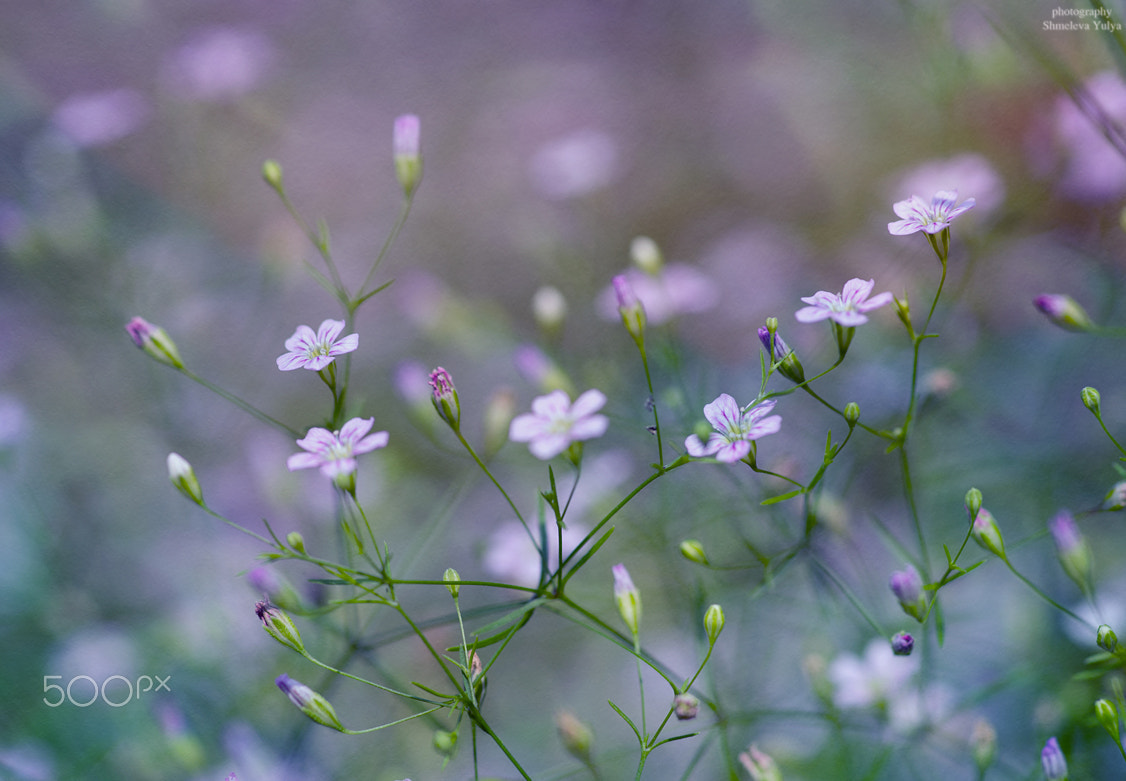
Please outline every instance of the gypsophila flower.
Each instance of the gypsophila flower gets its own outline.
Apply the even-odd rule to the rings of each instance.
[[[811,297],[802,297],[802,301],[810,305],[797,311],[795,316],[798,321],[805,323],[812,323],[827,319],[831,319],[842,326],[853,327],[867,322],[866,313],[893,301],[893,293],[885,292],[869,298],[875,281],[855,278],[848,281],[839,295],[820,290]]]
[[[780,430],[781,417],[776,415],[767,417],[775,405],[775,400],[765,401],[745,411],[741,410],[733,398],[727,394],[722,394],[704,408],[704,416],[716,429],[704,443],[695,433],[684,441],[689,455],[696,457],[714,456],[719,461],[729,463],[741,460],[750,453],[752,441]]]
[[[957,191],[938,191],[933,197],[929,206],[921,197],[913,195],[906,200],[895,203],[892,208],[901,219],[888,224],[888,231],[894,235],[908,235],[921,231],[931,234],[936,234],[948,227],[954,218],[974,207],[975,199],[970,197],[959,205],[955,205],[958,197]]]
[[[542,460],[547,460],[563,452],[573,442],[596,438],[602,435],[608,427],[608,420],[604,415],[594,414],[606,404],[606,396],[595,388],[582,393],[572,404],[567,393],[561,390],[557,390],[533,400],[531,413],[522,414],[513,419],[509,428],[509,439],[515,442],[527,442],[533,455]]]
[[[302,368],[315,371],[320,371],[329,365],[338,356],[356,350],[358,345],[358,334],[352,334],[340,339],[336,339],[345,326],[345,321],[324,320],[315,334],[308,325],[299,325],[295,332],[284,344],[289,352],[277,358],[278,370],[290,371]]]
[[[335,479],[353,473],[356,468],[355,456],[387,446],[389,433],[382,431],[367,436],[374,423],[374,418],[352,418],[338,432],[316,427],[311,428],[303,439],[297,441],[297,445],[309,452],[293,454],[286,460],[289,471],[318,467],[325,476]]]

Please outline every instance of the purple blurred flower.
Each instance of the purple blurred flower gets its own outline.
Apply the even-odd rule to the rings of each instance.
[[[719,300],[719,291],[715,282],[703,272],[694,267],[683,264],[674,263],[665,265],[654,275],[632,267],[614,279],[617,281],[604,289],[598,298],[598,309],[606,320],[620,319],[620,277],[624,276],[625,281],[643,308],[648,323],[658,325],[681,314],[702,312],[712,309]]]
[[[874,280],[863,281],[857,277],[848,281],[839,295],[820,290],[811,297],[802,297],[802,301],[810,305],[797,311],[795,315],[797,320],[804,323],[811,323],[830,318],[842,326],[852,327],[865,323],[868,319],[864,314],[893,301],[893,295],[889,292],[881,293],[871,298],[867,298],[874,286]]]
[[[68,98],[56,108],[52,118],[54,124],[75,144],[81,147],[94,147],[112,143],[138,130],[148,117],[151,109],[140,93],[127,87],[103,91],[76,95]]]
[[[714,456],[718,461],[730,463],[740,460],[750,453],[752,440],[780,431],[781,416],[767,416],[776,404],[774,400],[765,401],[743,412],[730,394],[722,394],[703,408],[705,417],[717,431],[712,433],[705,444],[696,433],[685,439],[685,447],[690,455],[696,457]]]
[[[920,197],[913,195],[908,199],[894,204],[893,209],[901,220],[887,224],[889,232],[894,235],[910,235],[921,230],[929,234],[937,234],[948,227],[954,218],[974,207],[975,198],[966,199],[962,204],[956,206],[958,192],[942,190],[934,195],[929,205]]]
[[[186,96],[203,100],[218,100],[236,97],[254,89],[262,80],[275,58],[275,49],[269,39],[257,31],[227,27],[219,27],[198,32],[170,56],[164,71],[165,80],[172,89]]]
[[[358,346],[358,334],[351,334],[339,340],[337,338],[345,325],[344,321],[325,319],[315,334],[308,325],[300,325],[295,332],[284,344],[289,352],[277,358],[278,370],[289,371],[304,368],[309,370],[320,371],[330,364],[338,356],[356,350]]]
[[[1034,305],[1054,324],[1066,330],[1077,331],[1086,331],[1091,329],[1093,324],[1085,310],[1073,299],[1069,296],[1061,294],[1046,294],[1035,297]]]
[[[608,134],[594,129],[583,129],[549,142],[534,153],[529,164],[529,172],[534,185],[546,197],[553,200],[563,200],[579,197],[602,189],[613,183],[620,175],[621,169],[617,144]]]
[[[975,214],[979,213],[983,216],[993,212],[1003,203],[1005,196],[1005,186],[999,174],[989,161],[980,154],[965,153],[948,158],[927,161],[916,166],[900,176],[895,185],[895,192],[915,192],[966,191],[975,193]]]
[[[1061,95],[1056,108],[1055,135],[1064,150],[1064,171],[1057,178],[1059,188],[1066,196],[1086,201],[1104,201],[1116,199],[1126,192],[1126,162],[1119,151],[1108,141],[1102,123],[1107,121],[1121,125],[1126,121],[1126,83],[1116,71],[1108,70],[1090,77],[1074,95]],[[1110,131],[1118,133],[1118,139],[1122,139],[1121,131]]]
[[[341,430],[333,432],[323,428],[312,427],[303,439],[297,441],[297,445],[308,452],[293,454],[286,460],[289,471],[318,467],[323,475],[332,478],[352,474],[356,468],[355,455],[366,453],[387,446],[389,433],[384,430],[365,437],[373,426],[374,418],[353,418],[344,424]]]
[[[533,455],[542,460],[547,460],[563,452],[573,442],[600,437],[608,428],[608,420],[604,415],[594,414],[606,404],[606,396],[595,388],[580,395],[572,404],[566,391],[558,390],[532,400],[532,412],[517,416],[510,424],[509,439],[515,442],[527,442]]]

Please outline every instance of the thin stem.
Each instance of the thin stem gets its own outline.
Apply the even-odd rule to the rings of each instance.
[[[261,421],[275,427],[297,439],[302,437],[303,433],[283,423],[255,407],[248,402],[201,377],[186,368],[180,368],[179,370],[183,375],[234,404],[244,411]]]

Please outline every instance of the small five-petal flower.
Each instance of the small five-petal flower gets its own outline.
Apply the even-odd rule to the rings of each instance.
[[[358,346],[358,334],[351,334],[341,339],[337,339],[346,322],[328,319],[323,321],[316,333],[307,325],[299,325],[295,332],[284,344],[289,352],[277,358],[277,368],[285,372],[303,368],[319,372],[334,361],[335,357],[356,350]]]
[[[892,301],[894,296],[888,291],[869,298],[875,281],[855,278],[848,281],[839,295],[825,291],[819,291],[810,297],[803,297],[801,301],[810,305],[797,311],[795,315],[797,320],[804,323],[813,323],[829,318],[844,327],[852,327],[865,323],[868,319],[865,314]]]
[[[547,460],[563,452],[573,442],[595,438],[604,434],[608,426],[608,420],[604,415],[594,414],[606,404],[606,396],[595,388],[580,395],[572,404],[566,391],[557,390],[533,400],[531,413],[522,414],[512,420],[509,430],[509,439],[516,442],[527,442],[532,454],[542,460]]]
[[[888,231],[894,235],[908,235],[921,231],[931,234],[936,234],[949,227],[954,218],[974,207],[976,203],[974,198],[969,198],[957,206],[957,191],[938,191],[933,197],[929,206],[921,197],[913,195],[906,200],[895,203],[892,208],[901,219],[888,224]]]
[[[318,467],[323,475],[338,480],[352,474],[356,468],[355,456],[387,446],[389,433],[383,431],[368,435],[375,419],[352,418],[338,432],[316,427],[311,428],[303,439],[297,440],[297,445],[307,452],[293,454],[286,460],[289,471]]]
[[[731,463],[743,459],[750,453],[752,441],[780,430],[781,416],[769,414],[775,405],[775,400],[767,400],[745,411],[741,410],[735,400],[729,394],[722,394],[704,408],[704,416],[717,431],[711,434],[706,442],[701,441],[700,437],[694,434],[685,439],[685,446],[690,456],[698,457],[714,456],[718,461]]]

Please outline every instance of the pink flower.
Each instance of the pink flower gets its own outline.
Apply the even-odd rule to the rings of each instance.
[[[685,439],[685,446],[690,456],[698,457],[714,456],[719,461],[729,463],[741,460],[750,453],[752,441],[780,430],[781,417],[777,415],[766,417],[776,404],[774,400],[765,401],[745,411],[741,410],[733,398],[727,394],[722,394],[704,408],[705,417],[717,431],[710,435],[706,443],[694,434]]]
[[[796,312],[796,319],[806,324],[830,318],[844,327],[853,327],[867,322],[867,317],[863,314],[893,301],[893,293],[885,292],[869,299],[869,295],[874,286],[874,280],[863,281],[857,277],[848,281],[839,295],[820,290],[811,297],[802,297],[802,301],[810,305]]]
[[[297,445],[308,452],[293,454],[286,460],[289,471],[318,467],[323,475],[334,479],[354,473],[356,466],[355,455],[369,452],[387,446],[389,433],[384,430],[365,437],[373,425],[374,419],[352,418],[340,430],[335,432],[316,427],[311,428],[303,439],[297,441]]]
[[[317,371],[324,369],[338,356],[356,350],[358,346],[358,334],[352,334],[341,339],[336,339],[345,326],[345,321],[324,320],[315,334],[309,326],[300,325],[295,332],[284,344],[289,352],[277,358],[277,367],[283,371],[290,371],[302,368]]]
[[[515,442],[527,442],[533,455],[542,460],[547,460],[563,452],[573,442],[595,438],[604,434],[608,426],[608,420],[604,415],[595,414],[606,402],[606,396],[594,388],[580,395],[573,404],[565,391],[557,390],[533,400],[532,412],[517,416],[510,424],[509,439]]]
[[[922,198],[912,195],[909,199],[895,203],[892,207],[901,220],[888,224],[888,231],[894,235],[910,235],[921,230],[929,234],[936,234],[949,227],[954,218],[974,207],[975,198],[966,199],[961,205],[955,206],[958,197],[957,191],[943,191],[936,192],[929,206]]]

